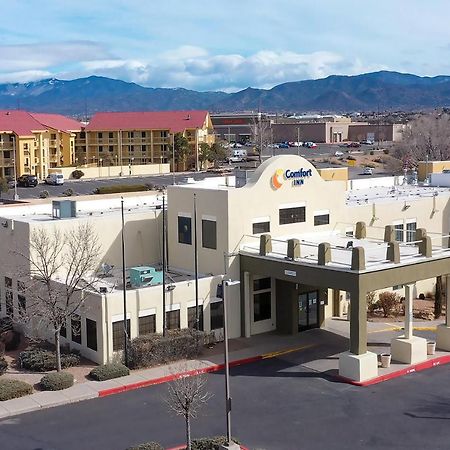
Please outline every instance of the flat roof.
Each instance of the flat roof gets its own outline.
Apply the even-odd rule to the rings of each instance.
[[[448,258],[450,254],[450,248],[444,247],[449,238],[438,234],[428,233],[432,241],[433,254],[431,258],[426,258],[420,254],[416,243],[399,243],[400,257],[400,263],[395,264],[386,258],[388,244],[381,240],[372,238],[362,239],[346,236],[338,232],[331,231],[329,232],[305,233],[286,236],[272,237],[272,251],[266,256],[260,256],[278,259],[285,262],[287,258],[287,241],[294,238],[298,239],[300,244],[300,258],[296,259],[296,262],[307,265],[313,265],[318,268],[323,267],[318,265],[318,247],[320,243],[328,242],[331,247],[331,260],[325,267],[346,271],[351,270],[352,252],[352,247],[363,247],[365,252],[366,269],[359,272],[368,272],[396,266],[407,265],[432,259]],[[247,236],[250,240],[241,246],[240,253],[254,256],[259,256],[259,236]]]

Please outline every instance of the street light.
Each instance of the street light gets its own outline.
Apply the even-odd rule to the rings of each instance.
[[[17,177],[16,158],[16,140],[14,135],[12,135],[13,149],[13,155],[14,175],[14,199],[15,201],[19,200],[19,197],[17,191]]]
[[[233,286],[240,284],[240,281],[234,281],[230,280],[223,280],[222,283],[223,312],[224,328],[224,360],[225,370],[225,395],[226,417],[226,427],[227,431],[226,436],[226,444],[221,448],[232,450],[239,450],[240,446],[232,441],[231,436],[231,402],[229,378],[229,363],[228,340],[228,331],[227,310],[226,287]]]

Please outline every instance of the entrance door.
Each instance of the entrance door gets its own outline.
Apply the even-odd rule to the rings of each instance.
[[[310,291],[312,292],[303,293],[299,295],[298,301],[299,315],[299,319],[298,326],[300,331],[312,328],[315,328],[319,326],[319,320],[318,316],[319,310],[319,295],[318,291]]]

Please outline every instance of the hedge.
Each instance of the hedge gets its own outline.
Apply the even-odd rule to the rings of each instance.
[[[76,169],[71,173],[71,177],[74,179],[79,179],[84,176],[84,172],[78,169]]]
[[[74,377],[71,373],[65,372],[56,372],[54,373],[46,374],[41,378],[40,382],[40,386],[43,390],[48,391],[56,391],[66,389],[74,385]]]
[[[0,360],[0,376],[4,374],[6,371],[8,367],[8,364],[5,358],[1,357]]]
[[[103,381],[124,376],[129,375],[129,369],[124,365],[120,363],[111,363],[109,364],[101,365],[92,369],[89,375],[96,381]]]
[[[37,348],[38,349],[33,348],[25,350],[19,354],[19,361],[21,367],[32,371],[41,372],[56,370],[56,352]],[[63,369],[78,365],[80,362],[80,356],[76,353],[73,352],[69,353],[65,353],[61,352],[61,366]]]
[[[142,444],[132,447],[128,448],[127,450],[164,450],[164,447],[158,443],[154,442],[151,442]]]
[[[95,189],[94,194],[108,194],[115,193],[130,192],[147,191],[149,190],[148,186],[140,184],[130,185],[132,184],[122,184],[118,185],[102,186]]]
[[[196,358],[201,354],[206,333],[190,329],[183,329],[181,330],[168,330],[165,337],[161,334],[151,334],[138,337],[131,341],[129,347],[129,363],[131,368],[144,368],[179,360],[184,359]]]
[[[221,446],[225,444],[227,440],[226,436],[214,436],[216,437],[203,438],[192,440],[191,445],[192,450],[220,450]],[[241,444],[237,439],[232,437],[232,440],[237,444]]]
[[[33,387],[29,384],[25,382],[19,380],[13,379],[0,379],[0,401],[4,401],[25,396],[33,393]]]

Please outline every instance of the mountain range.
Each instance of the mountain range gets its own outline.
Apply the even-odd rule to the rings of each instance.
[[[216,92],[202,92],[180,88],[152,88],[109,78],[93,76],[71,80],[48,79],[34,82],[0,84],[0,109],[22,109],[38,112],[50,112],[82,117],[101,111],[178,110],[189,109],[206,109],[213,112],[255,110],[261,110],[275,112],[340,112],[390,110],[401,110],[405,111],[450,106],[450,76],[422,77],[410,74],[386,71],[380,71],[352,76],[333,75],[322,79],[287,82],[268,89],[248,88],[234,93]]]

